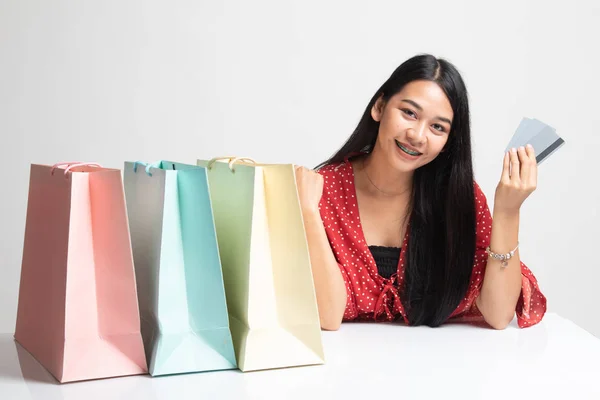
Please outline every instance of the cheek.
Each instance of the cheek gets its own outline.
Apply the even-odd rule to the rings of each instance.
[[[401,117],[400,111],[394,110],[386,110],[382,116],[381,125],[386,127],[388,129],[392,129],[397,130],[402,128],[405,124],[405,120]]]
[[[402,128],[402,124],[400,123],[399,118],[395,117],[389,113],[385,113],[380,122],[379,133],[387,138],[390,137],[395,137]]]
[[[434,158],[443,150],[447,142],[448,137],[446,136],[439,136],[433,135],[432,139],[430,139],[430,149],[431,153]]]
[[[402,115],[398,113],[393,118],[393,124],[396,130],[399,131],[405,130],[407,128],[411,125],[409,121],[402,117]]]

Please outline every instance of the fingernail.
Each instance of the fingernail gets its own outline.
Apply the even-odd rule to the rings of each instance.
[[[518,150],[520,150],[522,151],[526,149],[522,146],[518,148],[520,149]]]
[[[512,148],[511,151],[514,153],[517,151],[516,148]]]
[[[533,146],[531,144],[527,144],[527,148],[529,149],[533,149]]]

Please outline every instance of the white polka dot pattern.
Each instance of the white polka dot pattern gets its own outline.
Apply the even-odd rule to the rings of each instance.
[[[354,181],[354,173],[351,163],[347,161],[336,165],[328,165],[318,171],[324,178],[324,190],[320,205],[320,213],[331,246],[345,282],[347,291],[347,303],[343,321],[364,320],[390,321],[401,319],[408,324],[400,298],[404,274],[404,250],[401,254],[398,266],[398,272],[389,279],[385,279],[378,274],[376,264],[365,240],[360,221]],[[481,315],[474,302],[481,290],[488,258],[485,249],[489,245],[491,234],[492,219],[486,199],[479,185],[475,184],[477,223],[476,251],[470,285],[466,296],[451,316],[455,320],[483,320]],[[528,268],[521,262],[522,282],[522,292],[516,310],[519,327],[526,327],[538,323],[546,312],[546,299],[539,289],[536,279]],[[403,242],[403,248],[407,247],[410,234],[408,230]]]

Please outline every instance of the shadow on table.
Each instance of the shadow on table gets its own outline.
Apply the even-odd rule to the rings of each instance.
[[[17,342],[13,340],[13,345],[17,354],[20,368],[21,376],[27,381],[59,385],[59,383],[28,351]]]
[[[23,375],[19,366],[18,346],[20,347],[14,340],[13,336],[9,334],[4,335],[0,335],[0,379],[13,380],[23,380]]]
[[[61,384],[23,347],[15,341],[12,335],[0,335],[0,381],[7,381],[11,383],[20,383],[24,385],[13,385],[11,395],[26,396],[25,393],[29,393],[29,398],[37,400],[59,400],[84,399],[88,400],[103,399],[130,399],[137,396],[149,400],[156,399],[152,389],[152,385],[148,384],[149,376],[145,375],[119,377],[66,383]],[[0,400],[6,398],[0,395]]]

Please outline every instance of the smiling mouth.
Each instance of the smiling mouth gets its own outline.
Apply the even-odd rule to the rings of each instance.
[[[418,156],[422,155],[422,153],[411,150],[410,150],[405,147],[399,142],[396,139],[395,141],[396,145],[404,152],[409,155],[414,156]]]

